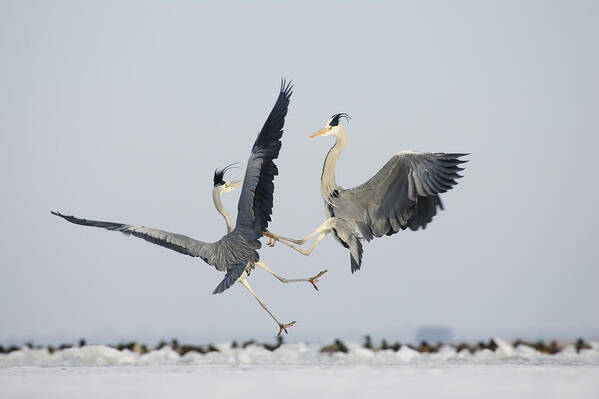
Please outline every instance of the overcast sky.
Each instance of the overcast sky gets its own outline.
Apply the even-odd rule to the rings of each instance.
[[[351,275],[348,252],[328,236],[308,258],[280,246],[260,250],[262,261],[284,276],[303,277],[328,268],[317,293],[309,284],[285,285],[258,269],[248,281],[282,321],[298,320],[287,338],[294,340],[360,339],[363,334],[410,341],[420,326],[451,327],[456,339],[485,339],[491,336],[539,338],[599,337],[597,238],[599,188],[596,150],[599,119],[599,3],[593,1],[559,2],[316,2],[303,4],[169,1],[157,2],[0,1],[0,180],[2,187],[0,214],[0,343],[69,341],[83,337],[94,343],[136,338],[149,342],[172,337],[195,342],[272,338],[278,329],[240,284],[220,295],[210,295],[224,275],[197,259],[120,234],[72,225],[49,214],[52,209],[86,218],[141,224],[187,235],[205,241],[217,241],[225,232],[224,222],[213,208],[211,194],[213,169],[238,161],[244,166],[253,142],[276,98],[281,76],[295,82],[280,155],[271,230],[287,236],[305,236],[325,220],[319,189],[321,166],[333,138],[307,139],[336,112],[349,112],[348,145],[337,166],[337,184],[350,188],[368,179],[398,150],[471,152],[463,180],[442,197],[446,208],[425,231],[406,231],[365,244],[362,270]],[[235,216],[238,190],[226,196],[225,205]],[[233,170],[228,178],[242,178],[243,170]]]

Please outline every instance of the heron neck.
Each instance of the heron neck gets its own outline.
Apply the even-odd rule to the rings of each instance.
[[[346,146],[347,138],[345,131],[341,124],[340,127],[336,135],[335,134],[336,141],[334,145],[329,151],[325,159],[321,179],[321,188],[323,197],[327,202],[331,202],[333,193],[337,186],[335,179],[335,173],[337,161],[340,155]]]
[[[220,191],[218,188],[214,188],[212,194],[214,204],[218,212],[222,215],[225,220],[227,228],[227,233],[230,233],[234,228],[231,217],[230,217],[229,213],[225,210],[221,200]]]

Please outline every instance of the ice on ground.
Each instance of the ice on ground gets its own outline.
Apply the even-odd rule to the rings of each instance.
[[[77,399],[142,397],[147,399],[160,398],[237,398],[241,397],[272,398],[303,398],[308,397],[345,398],[469,398],[573,398],[594,399],[599,397],[599,343],[593,342],[590,348],[579,351],[572,345],[554,355],[543,354],[525,345],[514,347],[506,341],[496,339],[496,351],[486,349],[473,353],[444,345],[437,353],[421,353],[403,345],[397,352],[390,350],[371,351],[356,343],[347,345],[348,353],[320,353],[321,345],[300,343],[284,344],[272,352],[260,345],[235,348],[226,343],[217,346],[220,351],[207,353],[189,352],[182,356],[169,346],[142,354],[125,349],[121,351],[107,346],[97,345],[59,350],[51,353],[46,349],[23,349],[0,355],[0,398],[14,398]]]
[[[87,366],[160,366],[183,365],[352,365],[449,364],[499,364],[506,363],[515,364],[578,365],[599,365],[599,342],[591,342],[591,349],[582,349],[579,353],[571,344],[555,355],[543,354],[526,345],[512,346],[509,342],[496,338],[497,349],[493,351],[486,349],[472,353],[467,350],[458,351],[450,346],[444,346],[436,353],[421,353],[404,345],[396,352],[389,350],[374,351],[364,348],[358,343],[348,343],[348,353],[320,353],[321,345],[300,343],[284,344],[273,352],[258,345],[250,345],[245,348],[233,348],[231,344],[225,343],[217,346],[220,351],[203,354],[196,352],[189,352],[182,356],[168,346],[142,354],[125,349],[121,351],[111,347],[100,345],[93,345],[54,351],[52,354],[46,349],[32,349],[26,348],[6,354],[0,354],[0,368],[18,367]]]
[[[234,365],[218,364],[165,366],[29,367],[0,368],[0,398],[86,399],[103,398],[119,399],[124,398],[220,398],[329,398],[409,398],[466,399],[470,398],[503,399],[507,398],[548,399],[559,398],[596,399],[599,395],[599,365],[536,365],[501,362],[497,364],[447,363],[414,363],[410,360],[406,363],[396,365],[356,364],[316,365]]]

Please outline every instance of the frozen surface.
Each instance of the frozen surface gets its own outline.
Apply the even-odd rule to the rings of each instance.
[[[321,345],[287,344],[272,352],[258,346],[250,346],[245,349],[232,349],[229,344],[218,345],[220,352],[205,354],[191,353],[181,356],[168,347],[142,355],[128,351],[120,351],[104,346],[90,346],[68,349],[50,354],[45,350],[27,349],[0,356],[0,397],[15,398],[41,397],[48,398],[109,398],[228,397],[242,395],[261,398],[317,396],[326,397],[360,398],[375,394],[379,397],[444,398],[482,397],[489,398],[521,397],[530,398],[599,398],[599,342],[592,343],[592,348],[577,353],[572,346],[555,355],[543,355],[527,347],[516,347],[497,339],[499,346],[495,352],[485,350],[472,354],[445,347],[437,354],[421,354],[404,346],[397,353],[390,350],[375,352],[361,348],[359,344],[349,344],[350,353],[320,354]]]
[[[272,398],[291,397],[306,398],[308,394],[314,397],[361,398],[369,397],[454,398],[597,398],[599,394],[599,366],[528,365],[511,363],[503,364],[406,364],[402,365],[314,365],[302,366],[280,365],[224,365],[123,367],[13,368],[0,370],[0,391],[3,398],[173,398],[189,397],[200,398],[220,398],[239,397]]]
[[[443,346],[438,353],[422,354],[403,345],[397,353],[392,350],[374,351],[367,349],[356,343],[348,343],[349,353],[345,354],[340,352],[329,354],[319,353],[323,345],[298,343],[284,345],[272,352],[259,345],[250,345],[245,348],[232,348],[229,343],[217,345],[219,352],[212,352],[205,354],[191,352],[182,356],[168,346],[142,355],[126,349],[121,351],[111,347],[100,345],[92,345],[55,351],[51,355],[47,349],[30,349],[26,348],[6,354],[0,354],[0,368],[12,367],[35,366],[39,367],[60,366],[74,367],[81,366],[155,366],[188,365],[319,365],[323,366],[342,365],[406,365],[423,364],[427,365],[452,364],[503,364],[507,363],[522,364],[566,365],[592,365],[599,366],[599,342],[590,342],[591,349],[583,349],[578,353],[573,345],[568,345],[555,355],[542,354],[530,347],[522,345],[515,347],[502,339],[493,338],[499,347],[494,351],[486,349],[474,353],[464,350],[458,352],[451,346]]]

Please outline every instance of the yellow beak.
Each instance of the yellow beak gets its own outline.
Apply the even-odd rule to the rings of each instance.
[[[312,138],[320,136],[324,134],[330,130],[330,127],[327,127],[323,128],[318,131],[310,136],[308,137]]]
[[[231,188],[236,188],[242,185],[243,180],[235,180],[228,183]]]

